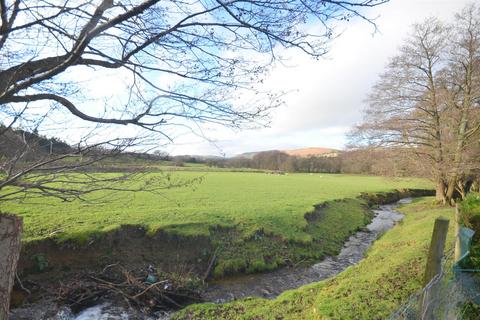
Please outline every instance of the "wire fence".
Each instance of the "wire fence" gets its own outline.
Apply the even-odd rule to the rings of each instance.
[[[392,320],[448,320],[452,319],[461,320],[480,320],[480,270],[462,269],[458,262],[453,263],[453,251],[445,256],[442,262],[441,272],[436,275],[426,286],[417,292],[410,296],[409,300],[387,319]],[[464,238],[462,243],[467,243]]]

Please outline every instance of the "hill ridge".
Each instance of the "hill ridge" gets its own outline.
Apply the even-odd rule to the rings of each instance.
[[[241,153],[235,157],[252,158],[258,154],[267,152],[271,152],[276,151],[285,153],[291,156],[303,157],[316,156],[337,156],[339,151],[339,150],[331,148],[321,147],[305,147],[307,148],[289,149],[285,149],[281,150],[279,149],[270,150],[266,150],[254,152],[249,152]]]

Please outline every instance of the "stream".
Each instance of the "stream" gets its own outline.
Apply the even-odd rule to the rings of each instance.
[[[338,255],[328,257],[317,263],[307,267],[303,266],[284,267],[271,272],[246,275],[240,275],[210,282],[202,297],[206,301],[217,303],[222,303],[250,296],[269,298],[273,298],[287,290],[294,289],[313,282],[317,282],[336,275],[348,267],[357,263],[363,258],[366,251],[377,238],[403,219],[403,215],[394,210],[400,205],[411,202],[412,198],[405,198],[393,204],[382,205],[372,211],[376,214],[370,224],[365,227],[365,231],[358,231],[347,240]],[[168,320],[173,312],[164,312],[156,314],[150,318],[146,318],[136,311],[128,310],[109,304],[102,304],[84,310],[75,316],[68,308],[63,308],[57,312],[55,316],[47,319],[56,320],[130,320],[137,319]],[[14,312],[11,319],[25,319]]]
[[[366,231],[360,231],[351,236],[345,243],[341,251],[337,256],[327,257],[321,261],[313,265],[306,267],[285,267],[271,272],[237,276],[210,282],[208,288],[203,296],[204,300],[218,303],[222,303],[241,298],[252,296],[268,298],[273,298],[287,290],[294,289],[313,282],[317,282],[335,275],[343,271],[348,267],[357,263],[363,258],[366,251],[379,236],[389,230],[399,221],[403,219],[403,215],[395,211],[395,208],[402,204],[411,202],[411,198],[405,198],[396,203],[388,205],[383,205],[374,210],[375,215],[370,224],[366,226]]]

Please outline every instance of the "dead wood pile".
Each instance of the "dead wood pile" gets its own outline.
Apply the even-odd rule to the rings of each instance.
[[[191,274],[168,274],[157,273],[151,265],[144,270],[129,271],[117,264],[107,266],[102,272],[97,274],[89,273],[79,275],[67,282],[61,284],[58,294],[59,301],[67,305],[73,310],[80,310],[107,300],[112,301],[124,302],[127,306],[141,311],[146,314],[161,310],[178,309],[190,303],[200,301],[200,292],[203,281],[196,278]]]

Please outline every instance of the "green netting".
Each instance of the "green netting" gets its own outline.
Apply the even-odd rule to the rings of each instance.
[[[459,260],[454,263],[453,267],[455,272],[476,272],[480,271],[480,270],[476,269],[467,269],[461,268],[465,260],[469,255],[470,251],[470,247],[475,231],[471,229],[465,227],[461,227],[458,235],[460,242],[460,256]]]

